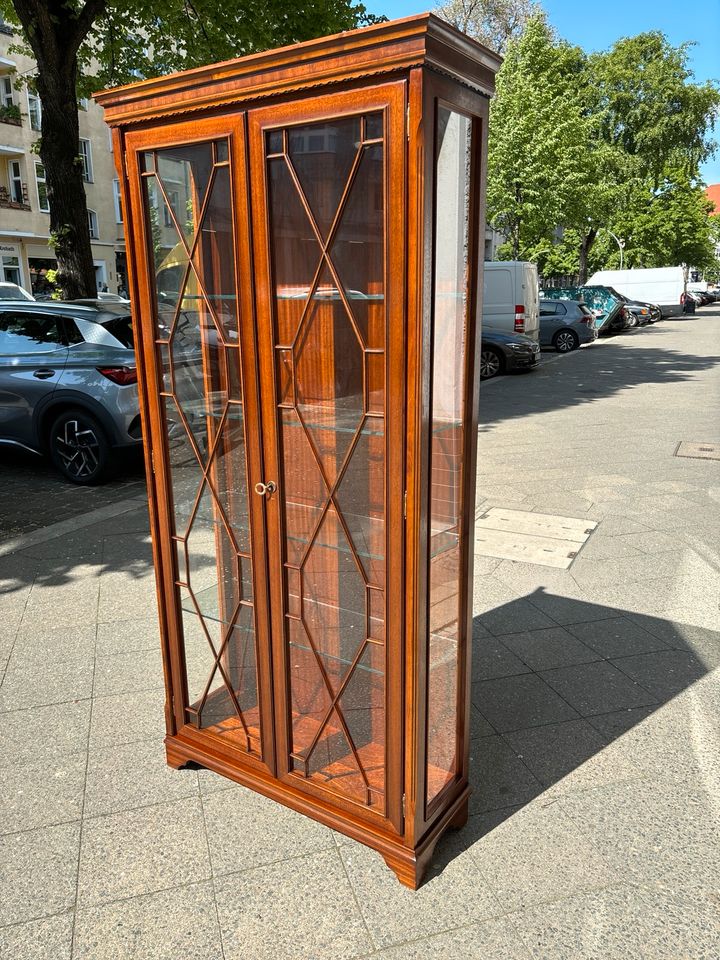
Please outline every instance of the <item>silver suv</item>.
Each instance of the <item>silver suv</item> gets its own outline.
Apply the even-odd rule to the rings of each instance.
[[[84,306],[72,303],[0,301],[0,445],[11,445],[49,456],[66,479],[78,484],[96,484],[110,477],[121,450],[140,446],[141,438],[137,378],[130,314],[126,306],[111,304]]]

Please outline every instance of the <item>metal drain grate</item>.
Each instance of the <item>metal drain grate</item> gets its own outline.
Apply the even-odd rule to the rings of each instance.
[[[678,457],[720,460],[720,443],[704,443],[684,441],[679,443],[674,455]]]
[[[597,522],[581,518],[573,518],[493,507],[485,511],[481,508],[475,524],[475,551],[476,555],[519,561],[564,569],[568,568],[588,538],[597,526]]]

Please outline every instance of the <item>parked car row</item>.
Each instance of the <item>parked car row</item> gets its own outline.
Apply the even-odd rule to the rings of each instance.
[[[539,348],[552,348],[562,353],[570,352],[585,344],[591,344],[598,336],[612,334],[658,322],[664,317],[688,311],[696,305],[720,300],[720,294],[701,289],[688,288],[686,273],[682,267],[652,270],[607,271],[595,274],[587,285],[539,289],[536,264],[521,261],[485,262],[480,373],[483,380],[518,369],[532,369],[539,361]]]
[[[686,300],[689,299],[697,306],[704,306],[713,303],[720,302],[720,291],[713,291],[689,288],[686,294]]]
[[[79,484],[98,483],[110,474],[119,451],[140,447],[141,439],[137,379],[129,303],[114,295],[99,295],[97,299],[68,302],[37,302],[16,284],[0,283],[0,446],[16,446],[38,454],[47,454],[66,479]],[[598,284],[538,291],[536,265],[522,262],[499,262],[485,265],[485,291],[479,371],[482,380],[515,371],[530,371],[540,363],[542,346],[565,354],[592,343],[602,334],[657,322],[664,315],[658,305],[633,298],[613,286]],[[720,293],[689,289],[683,297],[685,309],[720,300]]]

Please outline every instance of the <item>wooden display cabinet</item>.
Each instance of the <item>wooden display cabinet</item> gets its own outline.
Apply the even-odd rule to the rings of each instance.
[[[97,96],[113,132],[125,218],[166,684],[167,759],[172,766],[199,763],[377,849],[404,885],[417,887],[440,834],[467,818],[472,560],[478,391],[477,352],[484,231],[484,185],[488,106],[499,58],[429,14],[105,91]]]

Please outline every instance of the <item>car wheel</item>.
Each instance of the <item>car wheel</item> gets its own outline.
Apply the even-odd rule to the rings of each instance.
[[[490,379],[498,375],[501,371],[503,367],[503,361],[502,357],[498,351],[490,347],[486,347],[481,349],[480,364],[480,373],[481,379]]]
[[[579,347],[579,339],[576,333],[571,330],[561,330],[554,336],[554,345],[557,352],[564,353],[573,351]]]
[[[105,434],[97,419],[83,410],[74,409],[62,413],[52,424],[48,438],[49,453],[53,463],[68,481],[81,485],[89,485],[98,484],[108,478],[112,465],[112,450]]]

